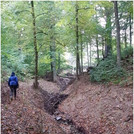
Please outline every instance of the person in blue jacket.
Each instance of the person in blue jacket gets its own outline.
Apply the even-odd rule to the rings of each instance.
[[[14,99],[16,99],[16,90],[19,86],[18,82],[18,78],[16,77],[14,72],[12,72],[10,77],[8,81],[8,86],[9,86],[11,90],[10,95],[11,101],[13,99],[13,95],[14,95]]]

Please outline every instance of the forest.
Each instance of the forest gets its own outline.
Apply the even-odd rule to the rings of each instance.
[[[133,109],[132,105],[133,93],[133,1],[62,1],[2,1],[1,4],[1,85],[1,134],[122,134],[133,134]],[[19,87],[17,90],[17,99],[12,101],[9,96],[10,90],[7,82],[12,72],[15,72],[19,82]]]

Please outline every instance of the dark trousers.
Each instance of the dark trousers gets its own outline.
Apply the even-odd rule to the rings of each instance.
[[[11,93],[10,91],[10,96],[13,97],[13,95],[15,99],[16,97],[16,91],[17,87],[13,85],[11,87],[10,85]]]

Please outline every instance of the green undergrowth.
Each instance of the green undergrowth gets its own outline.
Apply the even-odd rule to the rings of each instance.
[[[35,73],[34,72],[34,64],[27,64],[24,62],[20,60],[19,62],[19,60],[17,61],[13,58],[11,58],[15,60],[13,60],[9,59],[9,60],[3,56],[2,59],[1,74],[1,82],[7,82],[12,72],[15,72],[16,75],[20,81],[27,81],[25,80],[34,78]],[[47,72],[51,72],[50,63],[49,64],[41,63],[43,64],[39,64],[38,73],[38,77],[44,77],[44,76]],[[59,71],[57,67],[56,69],[58,74],[58,71],[61,72],[64,70],[71,69],[71,66],[65,64],[65,62],[63,65],[63,61],[60,69]]]
[[[25,67],[23,67],[16,65],[13,64],[13,65],[9,67],[5,65],[2,65],[1,70],[1,82],[5,82],[9,80],[8,79],[13,71],[14,72],[15,72],[16,75],[20,81],[25,81],[25,78],[30,78],[33,76],[29,73],[28,73]]]
[[[122,64],[121,68],[118,68],[117,66],[116,59],[116,55],[113,55],[108,57],[104,60],[100,61],[100,62],[97,67],[96,67],[91,71],[90,72],[90,80],[93,82],[101,82],[106,83],[111,82],[115,84],[119,84],[123,85],[129,81],[132,81],[132,75],[133,69],[132,71],[133,57],[133,49],[132,47],[128,47],[122,51],[121,54],[121,64]]]

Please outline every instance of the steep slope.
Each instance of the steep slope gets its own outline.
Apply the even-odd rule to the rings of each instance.
[[[83,77],[82,75],[79,81],[75,81],[64,93],[69,94],[69,97],[65,100],[62,103],[59,107],[59,110],[65,114],[65,115],[69,115],[75,124],[85,131],[84,133],[91,134],[133,134],[132,130],[133,126],[132,121],[133,117],[132,110],[132,106],[133,92],[132,88],[128,87],[121,87],[113,85],[103,85],[89,82],[89,76],[85,73]]]

